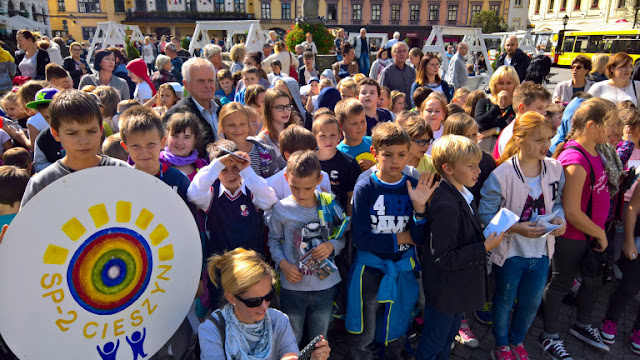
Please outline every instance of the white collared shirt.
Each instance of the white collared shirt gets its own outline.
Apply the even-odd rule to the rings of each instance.
[[[474,195],[464,186],[461,187],[463,188],[459,191],[460,193],[463,197],[465,201],[468,205],[473,215],[474,212],[472,207],[471,206],[471,202],[473,201],[474,197]]]
[[[217,109],[218,105],[216,104],[214,100],[210,100],[211,106],[211,112],[205,110],[203,106],[201,106],[194,98],[193,100],[196,106],[207,122],[212,127],[215,138],[217,139],[218,125]]]

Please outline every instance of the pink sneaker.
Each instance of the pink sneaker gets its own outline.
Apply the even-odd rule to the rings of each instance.
[[[516,359],[508,346],[504,346],[492,351],[491,352],[491,359],[494,360],[516,360]]]
[[[605,319],[601,328],[600,333],[603,341],[607,344],[611,344],[615,343],[615,341],[617,333],[617,324],[614,322],[610,320]]]
[[[632,334],[630,338],[630,348],[633,353],[637,355],[640,355],[640,330],[632,329]]]
[[[474,348],[479,346],[479,341],[474,334],[468,325],[467,320],[463,320],[459,329],[458,336],[456,336],[456,340],[462,344],[466,345],[470,347]]]
[[[529,355],[523,344],[522,343],[516,346],[511,346],[511,351],[513,355],[516,360],[529,360]]]

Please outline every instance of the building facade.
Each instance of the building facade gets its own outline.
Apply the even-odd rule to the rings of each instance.
[[[0,0],[0,16],[4,18],[10,18],[18,16],[19,18],[11,19],[13,24],[17,25],[21,24],[24,29],[39,31],[45,35],[51,35],[51,31],[49,13],[49,8],[47,0]],[[6,29],[0,30],[0,34],[3,39],[13,35],[10,30],[18,30],[15,26],[11,26],[11,29]],[[35,25],[38,27],[36,30]]]
[[[132,0],[78,0],[74,1],[56,0],[48,0],[50,14],[52,35],[56,36],[60,36],[64,38],[71,34],[75,40],[87,42],[94,36],[98,22],[115,21],[119,23],[123,21],[125,17],[125,1],[129,2]]]
[[[557,31],[563,28],[563,18],[568,15],[568,23],[565,29],[579,30],[602,29],[630,29],[633,23],[635,0],[530,0],[529,17],[531,23],[536,29]]]
[[[507,21],[506,22],[510,29],[515,30],[526,30],[529,26],[529,7],[530,1],[536,1],[534,0],[509,0],[509,7],[506,16]]]

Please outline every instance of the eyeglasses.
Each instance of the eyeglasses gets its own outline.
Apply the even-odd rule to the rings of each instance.
[[[574,65],[576,66],[571,66],[571,70],[572,69],[580,70],[584,68],[583,66],[579,65]]]
[[[262,297],[257,297],[253,298],[245,299],[242,298],[237,295],[234,295],[234,297],[243,303],[248,307],[250,308],[254,308],[259,306],[264,302],[262,301],[271,302],[275,294],[275,288],[272,287],[271,291],[266,295]]]
[[[426,139],[428,140],[422,139],[416,140],[412,139],[411,141],[415,142],[418,146],[423,147],[427,145],[431,145],[434,141],[434,139]]]
[[[293,106],[293,104],[289,104],[287,105],[281,105],[273,106],[272,108],[279,112],[284,112],[285,110],[288,111],[292,110]]]

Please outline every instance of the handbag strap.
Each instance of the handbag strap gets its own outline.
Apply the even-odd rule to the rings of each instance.
[[[591,163],[587,155],[580,147],[574,146],[568,146],[567,149],[572,149],[576,150],[582,154],[587,161],[589,165],[590,173],[590,179],[591,187],[595,186],[595,174]],[[593,193],[591,190],[589,193],[589,198],[587,206],[585,213],[591,219],[592,211],[592,199]],[[585,238],[589,243],[594,239],[585,233]]]
[[[216,327],[220,336],[223,351],[226,356],[225,345],[226,333],[225,320],[222,314],[222,311],[218,310],[212,312],[210,316],[211,321]]]

